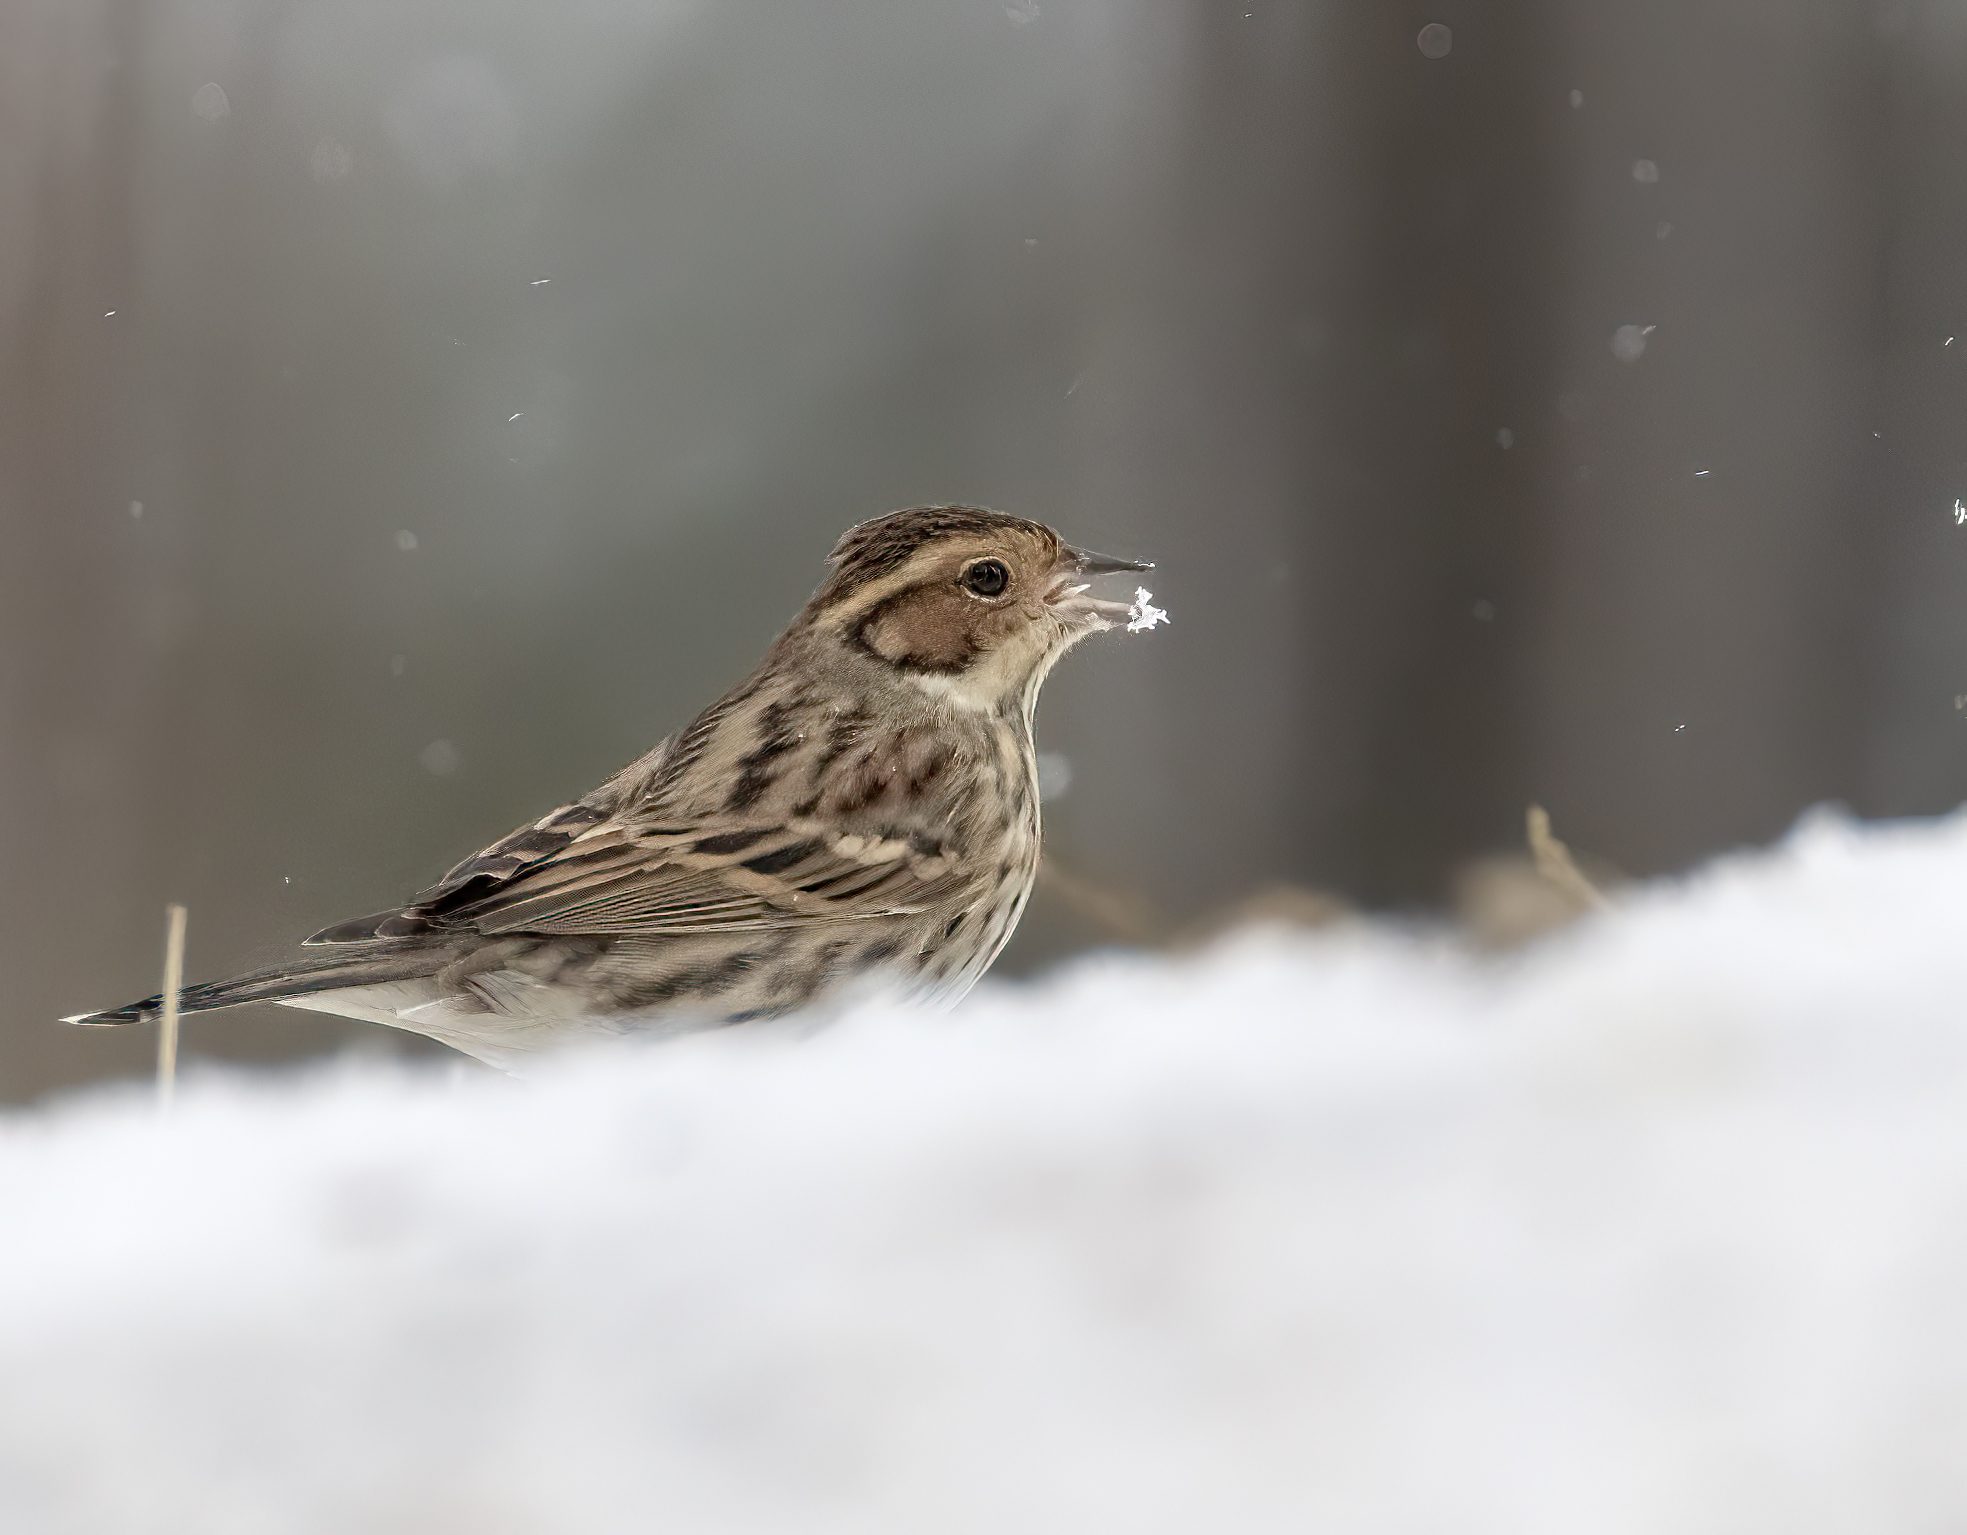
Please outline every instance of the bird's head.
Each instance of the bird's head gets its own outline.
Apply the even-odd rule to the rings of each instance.
[[[1031,697],[1054,662],[1077,640],[1129,618],[1129,603],[1096,597],[1090,587],[1099,575],[1150,570],[1149,564],[1099,555],[1069,545],[1043,524],[991,511],[964,507],[932,507],[896,512],[858,525],[845,533],[830,556],[831,572],[802,615],[802,624],[913,680],[925,692],[962,707],[993,710]]]

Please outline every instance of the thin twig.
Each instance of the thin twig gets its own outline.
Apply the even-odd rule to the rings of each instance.
[[[182,989],[183,957],[187,910],[184,905],[173,903],[167,906],[168,925],[157,1063],[157,1087],[160,1112],[168,1112],[173,1106],[178,1046],[180,995]]]
[[[1165,933],[1170,924],[1141,896],[1083,875],[1061,864],[1049,851],[1042,858],[1038,876],[1039,881],[1054,892],[1079,915],[1121,942],[1149,946]]]
[[[1552,833],[1549,815],[1540,805],[1532,804],[1527,808],[1526,819],[1528,844],[1536,868],[1543,877],[1590,907],[1601,908],[1607,904],[1604,896],[1579,870],[1568,847]]]

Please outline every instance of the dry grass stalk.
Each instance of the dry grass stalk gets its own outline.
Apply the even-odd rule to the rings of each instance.
[[[1048,852],[1042,859],[1038,879],[1084,919],[1111,937],[1133,945],[1152,946],[1165,934],[1170,924],[1151,904],[1137,894],[1104,883],[1067,868]]]
[[[1065,867],[1048,851],[1041,864],[1039,880],[1050,893],[1109,938],[1130,945],[1182,953],[1204,948],[1229,932],[1248,926],[1323,927],[1349,916],[1351,908],[1331,894],[1281,882],[1269,884],[1180,926],[1148,897]]]
[[[179,1028],[179,1007],[183,970],[183,956],[187,911],[184,905],[173,903],[167,906],[167,939],[162,994],[162,1006],[157,1063],[157,1090],[160,1111],[170,1111],[174,1098]]]
[[[1539,805],[1531,804],[1526,811],[1527,840],[1537,872],[1550,882],[1590,907],[1601,908],[1607,904],[1604,896],[1579,869],[1568,847],[1552,833],[1549,814]]]

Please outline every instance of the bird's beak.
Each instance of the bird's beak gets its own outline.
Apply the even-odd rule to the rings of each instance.
[[[1093,552],[1073,547],[1067,547],[1068,568],[1072,574],[1087,577],[1120,572],[1144,572],[1155,568],[1152,562],[1139,562]]]
[[[1091,581],[1100,576],[1125,572],[1144,572],[1155,568],[1151,563],[1129,560],[1068,546],[1063,552],[1048,600],[1057,616],[1077,626],[1077,632],[1109,628],[1130,618],[1132,610],[1129,604],[1095,597],[1090,592]]]

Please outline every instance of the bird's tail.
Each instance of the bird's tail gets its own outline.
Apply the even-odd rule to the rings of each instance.
[[[423,978],[436,973],[451,956],[442,947],[417,945],[364,956],[342,955],[186,988],[180,995],[180,1010],[187,1013],[208,1011],[245,1003],[271,1001],[344,988]],[[154,996],[119,1008],[67,1017],[62,1022],[87,1026],[116,1026],[152,1021],[161,1015],[162,996]]]

